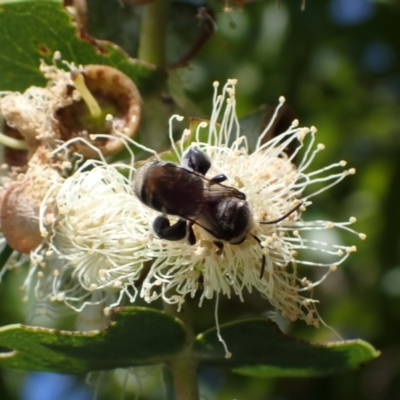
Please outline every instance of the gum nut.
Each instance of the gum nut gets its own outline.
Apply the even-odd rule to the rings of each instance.
[[[139,92],[136,86],[129,77],[117,69],[102,65],[87,65],[78,71],[83,75],[87,87],[98,103],[102,112],[101,121],[91,117],[88,107],[83,100],[73,102],[73,104],[57,110],[56,117],[58,121],[61,138],[66,141],[76,137],[82,137],[96,147],[106,156],[114,154],[121,150],[124,146],[120,140],[116,139],[102,138],[91,140],[90,134],[100,133],[118,137],[122,134],[129,137],[133,137],[139,126],[141,118],[142,100]],[[76,142],[72,148],[77,152],[88,158],[99,158],[99,154],[82,142]],[[112,120],[106,119],[106,115],[112,115]]]
[[[22,253],[28,253],[41,244],[42,240],[39,228],[39,212],[40,202],[32,197],[31,188],[22,181],[20,182],[14,182],[7,190],[2,201],[1,208],[1,223],[3,234],[9,245],[13,249]]]

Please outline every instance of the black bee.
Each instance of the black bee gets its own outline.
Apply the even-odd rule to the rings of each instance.
[[[162,214],[153,221],[153,229],[160,238],[174,241],[186,238],[192,246],[197,241],[192,228],[195,223],[213,236],[218,252],[222,251],[223,243],[240,244],[246,239],[253,224],[252,211],[244,193],[232,187],[221,184],[228,178],[223,174],[217,175],[209,179],[204,176],[211,166],[211,161],[203,152],[193,146],[183,155],[181,165],[168,162],[158,161],[150,162],[138,169],[134,176],[132,184],[135,194],[146,205]],[[259,223],[266,224],[274,224],[284,219],[300,207],[301,203],[278,219]],[[179,216],[178,221],[171,226],[168,215]],[[265,257],[263,254],[260,278],[262,277],[265,269]],[[256,240],[261,244],[260,240],[256,236],[250,235]]]

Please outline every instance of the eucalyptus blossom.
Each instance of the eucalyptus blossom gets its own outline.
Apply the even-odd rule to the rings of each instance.
[[[357,233],[349,226],[355,222],[354,216],[343,222],[307,219],[307,211],[312,205],[312,198],[337,184],[347,176],[355,173],[355,169],[345,169],[346,163],[341,161],[313,171],[312,164],[316,156],[325,148],[316,142],[317,129],[300,127],[295,120],[287,131],[270,140],[264,140],[283,102],[282,98],[271,122],[260,135],[253,152],[249,147],[247,138],[240,133],[240,125],[236,113],[235,80],[228,80],[220,94],[218,82],[214,84],[213,111],[209,122],[202,121],[194,132],[184,131],[179,144],[175,144],[172,133],[175,116],[170,119],[170,135],[172,151],[178,163],[190,146],[198,148],[210,157],[212,165],[205,178],[224,173],[228,179],[224,184],[236,188],[246,194],[251,210],[250,230],[242,244],[223,243],[222,249],[217,249],[213,235],[197,225],[193,225],[196,242],[193,246],[185,240],[171,241],[159,238],[152,229],[153,220],[160,214],[140,202],[134,194],[131,183],[132,176],[135,172],[133,152],[128,176],[123,176],[120,171],[121,165],[108,164],[105,159],[90,160],[59,185],[48,191],[57,215],[42,246],[32,253],[32,262],[36,266],[39,279],[36,290],[39,297],[66,303],[78,311],[88,304],[99,304],[107,314],[112,307],[120,304],[125,294],[133,303],[139,295],[148,303],[160,298],[167,303],[181,306],[187,299],[199,294],[199,306],[203,301],[224,296],[237,296],[244,302],[244,292],[257,291],[290,321],[300,319],[318,327],[319,318],[310,292],[355,251],[355,246],[323,241],[310,237],[310,233],[337,229],[346,230],[364,239],[365,235]],[[325,272],[315,282],[304,274],[309,270],[302,267],[323,268]],[[121,134],[121,141],[143,147]],[[294,152],[289,155],[285,151],[292,143],[296,144]],[[162,159],[153,150],[147,149],[156,158]],[[281,220],[277,223],[262,224],[272,220]]]

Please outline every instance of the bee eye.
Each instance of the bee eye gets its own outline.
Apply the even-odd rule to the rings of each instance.
[[[234,198],[232,199],[228,199],[219,203],[216,212],[216,216],[221,228],[225,233],[224,239],[234,244],[239,244],[245,239],[250,222],[250,213],[247,202]]]

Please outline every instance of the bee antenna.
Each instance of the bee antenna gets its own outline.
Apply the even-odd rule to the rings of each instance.
[[[303,205],[303,202],[299,202],[295,207],[285,214],[277,219],[269,221],[261,222],[263,221],[258,222],[261,224],[272,224],[277,223],[283,220],[293,213]],[[262,259],[262,260],[260,272],[260,279],[262,279],[265,271],[266,261],[266,257],[264,253],[263,252]],[[261,248],[263,249],[263,247],[261,243],[261,241],[257,236],[253,235],[251,236],[259,243]]]
[[[285,214],[277,219],[268,221],[259,221],[260,224],[274,224],[279,222],[283,220],[289,216],[293,213],[303,205],[303,202],[299,202],[295,207]]]
[[[263,252],[262,259],[262,260],[260,272],[260,278],[261,280],[264,274],[266,262],[266,258],[264,253]],[[260,245],[260,246],[263,250],[263,247],[261,243],[261,241],[257,236],[253,235],[251,235]]]

